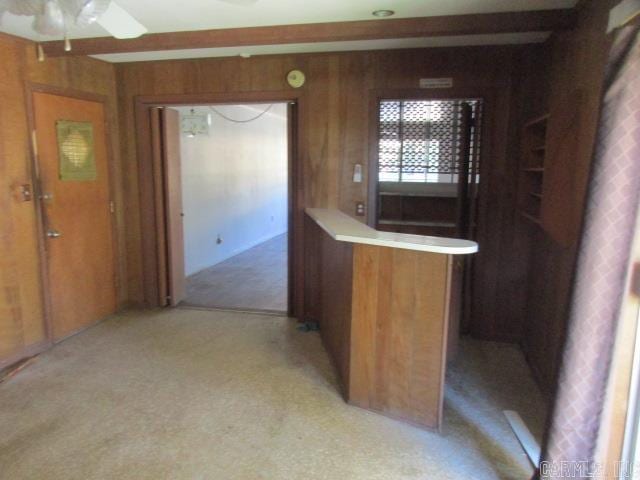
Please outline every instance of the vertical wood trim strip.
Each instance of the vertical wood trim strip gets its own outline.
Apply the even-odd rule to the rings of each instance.
[[[376,299],[378,295],[378,277],[377,273],[379,261],[378,250],[361,245],[354,245],[352,290],[353,294],[353,309],[350,345],[351,354],[350,375],[350,382],[347,401],[363,399],[364,405],[369,405],[373,400],[371,386],[375,384],[376,378],[376,355],[370,356],[361,348],[362,344],[372,345],[375,353],[376,347],[376,332],[377,316]],[[368,289],[361,286],[369,284]]]
[[[443,316],[444,320],[442,336],[441,359],[440,386],[440,392],[438,402],[438,431],[441,431],[443,419],[443,412],[444,396],[446,377],[447,355],[447,346],[450,340],[451,316],[453,312],[456,312],[455,305],[457,305],[456,299],[453,297],[454,293],[454,279],[455,273],[454,269],[455,265],[456,257],[447,254],[445,267],[446,283],[444,294],[444,307]],[[457,337],[452,341],[457,342]]]
[[[163,129],[162,120],[162,108],[154,108],[148,109],[151,117],[152,163],[153,187],[155,208],[153,212],[148,212],[148,214],[153,214],[155,218],[156,251],[157,271],[157,282],[158,288],[156,301],[158,306],[166,306],[168,293],[168,275],[165,215],[164,181],[162,133]]]

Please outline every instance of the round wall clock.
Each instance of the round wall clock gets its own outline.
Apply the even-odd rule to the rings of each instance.
[[[306,79],[305,75],[302,71],[298,70],[291,70],[287,75],[287,81],[290,86],[294,88],[301,88],[304,84]]]

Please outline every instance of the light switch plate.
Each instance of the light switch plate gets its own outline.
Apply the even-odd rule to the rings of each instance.
[[[362,165],[360,164],[355,164],[354,166],[353,181],[355,183],[361,183],[363,175],[362,174]]]

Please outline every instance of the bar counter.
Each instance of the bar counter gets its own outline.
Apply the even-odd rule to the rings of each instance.
[[[479,246],[474,242],[459,239],[379,232],[336,210],[311,208],[305,210],[305,291],[304,320],[318,322],[323,343],[336,367],[343,394],[348,403],[426,428],[440,430],[442,422],[442,410],[447,351],[457,338],[457,323],[462,257],[477,252]]]

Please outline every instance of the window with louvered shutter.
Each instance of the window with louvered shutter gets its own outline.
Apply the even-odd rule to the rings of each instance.
[[[388,182],[457,183],[460,165],[460,145],[461,107],[465,102],[472,106],[474,125],[479,125],[482,103],[481,99],[457,99],[453,100],[384,100],[379,103],[379,144],[378,149],[379,181]],[[477,160],[479,133],[473,128],[471,142],[471,152],[473,160]]]

